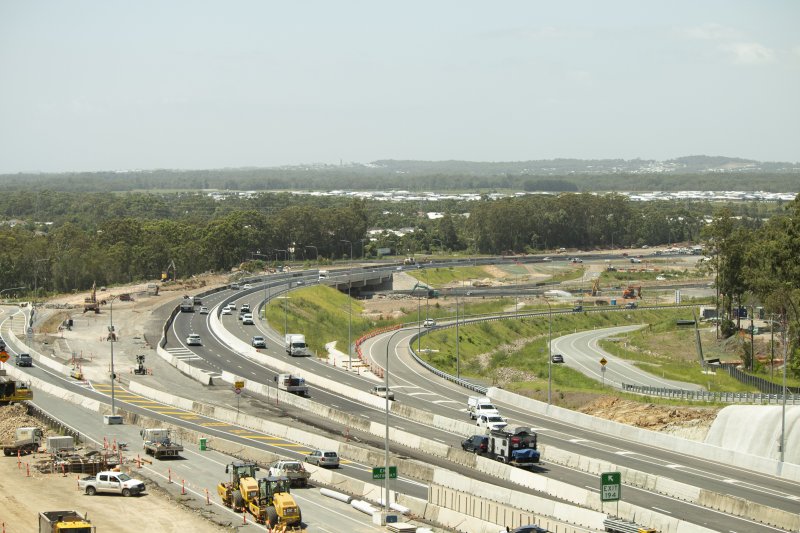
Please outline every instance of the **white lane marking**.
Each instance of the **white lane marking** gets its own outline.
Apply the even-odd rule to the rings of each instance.
[[[671,515],[672,513],[669,511],[656,507],[652,507],[652,509],[665,514]]]

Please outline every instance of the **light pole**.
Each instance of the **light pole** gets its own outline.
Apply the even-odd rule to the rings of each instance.
[[[352,323],[352,300],[351,296],[352,280],[352,242],[346,239],[342,239],[339,241],[349,243],[350,247],[349,265],[348,274],[348,371],[351,371],[351,345]]]
[[[457,378],[461,379],[460,378],[460,354],[459,347],[460,349],[459,330],[459,301],[458,294],[456,294],[456,343],[457,369],[456,367],[457,373]]]
[[[286,289],[287,295],[283,296],[284,318],[284,335],[286,336],[288,333],[288,319],[287,306],[286,301],[289,299],[288,294],[291,288],[291,280],[288,283],[287,291]]]
[[[438,239],[432,238],[434,239],[430,239],[434,242],[438,242],[440,247],[441,253],[443,256],[444,254],[444,250],[442,241]]]
[[[116,377],[114,371],[114,352],[113,348],[116,337],[113,321],[113,301],[117,298],[114,295],[110,300],[110,326],[109,330],[110,350],[111,380],[111,400],[112,416],[115,416],[115,390],[114,383]]]
[[[393,337],[400,332],[410,330],[407,328],[401,328],[393,332],[390,336],[387,342],[386,353],[386,363],[384,375],[385,395],[385,440],[384,444],[385,448],[385,487],[384,512],[388,514],[389,508],[389,482],[390,478],[389,451],[389,362],[389,350]]]
[[[267,254],[261,254],[259,249],[257,252],[251,254],[260,257],[267,257],[267,265],[265,269],[264,284],[264,294],[265,298],[264,309],[264,320],[265,326],[267,321],[267,306],[269,302],[270,297],[269,292],[269,284],[267,278],[268,269],[269,255]]]
[[[788,322],[785,314],[784,314],[782,323],[783,329],[782,333],[783,341],[783,371],[782,394],[782,417],[781,426],[780,449],[780,460],[783,464],[785,453],[785,436],[786,414],[786,399],[787,393],[786,382],[787,360],[787,347],[788,335],[787,337]]]
[[[309,248],[313,248],[315,252],[315,259],[318,263],[319,256],[317,247],[313,245],[307,245],[303,247],[305,248],[303,249]]]
[[[545,297],[544,300],[548,307],[549,326],[548,329],[548,405],[550,405],[552,401],[552,309],[551,305]]]

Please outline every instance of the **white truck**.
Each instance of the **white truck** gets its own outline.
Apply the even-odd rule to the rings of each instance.
[[[93,476],[88,476],[83,478],[78,481],[79,490],[83,491],[88,495],[94,495],[98,493],[106,493],[119,494],[126,496],[139,495],[145,491],[145,486],[143,482],[124,473],[112,471],[103,471]]]
[[[307,347],[305,336],[301,334],[295,334],[291,333],[285,335],[285,339],[286,353],[291,356],[306,356],[311,355]]]
[[[292,375],[293,374],[279,374],[273,378],[277,385],[278,389],[302,396],[308,396],[309,394],[308,387],[305,382],[304,378]]]
[[[178,457],[183,448],[182,444],[177,443],[172,440],[170,430],[165,428],[146,428],[139,431],[143,439],[143,448],[146,454],[152,455],[155,459],[160,459],[164,457]]]
[[[302,462],[295,460],[279,460],[269,466],[268,476],[285,476],[289,478],[291,485],[302,487],[307,487],[310,476],[310,472],[306,470]]]
[[[488,397],[482,397],[472,396],[468,398],[467,405],[468,414],[471,420],[477,420],[480,415],[499,415],[499,412]]]
[[[20,455],[26,455],[37,451],[41,446],[43,439],[43,429],[36,427],[20,427],[15,429],[15,437],[13,442],[2,444],[3,452],[5,456]]]

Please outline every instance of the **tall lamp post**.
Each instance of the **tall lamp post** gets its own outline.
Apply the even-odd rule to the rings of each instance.
[[[544,300],[548,307],[548,316],[549,320],[548,333],[548,405],[550,405],[552,401],[552,309],[551,305],[545,297]]]
[[[353,250],[351,241],[343,239],[339,241],[349,243],[350,247],[348,278],[348,371],[351,371],[351,344],[352,322],[352,300],[351,296],[352,280],[352,258]]]
[[[384,444],[385,450],[385,487],[384,512],[388,514],[389,508],[389,482],[390,478],[389,449],[389,386],[389,365],[390,367],[389,350],[394,336],[398,333],[411,330],[410,328],[401,327],[401,328],[393,332],[390,336],[387,342],[386,353],[386,363],[384,375],[385,395],[385,440]]]
[[[269,285],[266,274],[264,277],[264,295],[265,299],[264,308],[264,322],[266,325],[267,317],[267,306],[269,302],[270,297],[269,292]],[[257,250],[257,252],[251,254],[258,257],[266,257],[268,264],[270,255],[266,254],[261,254],[260,250]],[[268,265],[264,272],[268,272]]]
[[[113,302],[116,298],[116,296],[112,296],[109,302],[110,306],[110,324],[109,328],[110,352],[111,378],[111,402],[112,416],[116,415],[115,408],[115,387],[114,385],[116,377],[114,371],[114,351],[113,347],[116,340],[116,336],[113,321]]]

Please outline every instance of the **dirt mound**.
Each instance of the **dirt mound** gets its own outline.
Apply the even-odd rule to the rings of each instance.
[[[21,427],[42,427],[42,422],[28,415],[26,406],[22,404],[14,404],[0,407],[0,442],[7,443],[12,443],[15,439],[15,429]]]
[[[604,396],[593,400],[578,409],[580,412],[645,429],[683,435],[693,439],[692,434],[705,434],[719,412],[720,408],[688,407],[662,406],[653,404],[643,404],[618,398]]]

